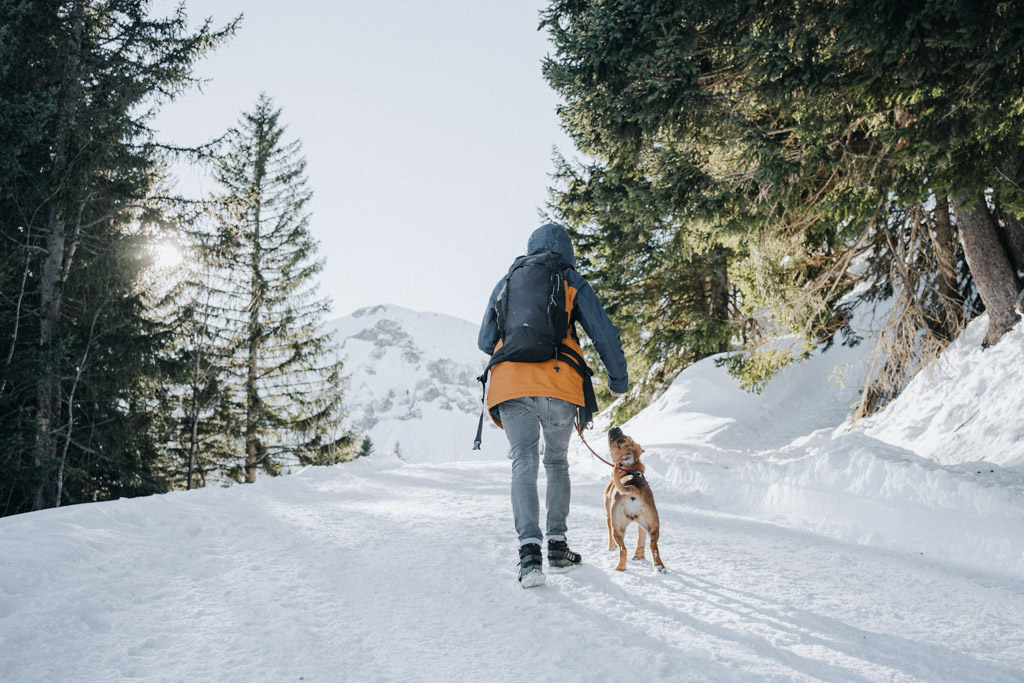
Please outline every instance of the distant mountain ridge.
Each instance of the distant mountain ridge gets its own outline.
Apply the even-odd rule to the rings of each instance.
[[[419,312],[395,305],[378,305],[360,309],[347,316],[328,322],[324,327],[334,332],[345,363],[344,372],[349,378],[345,393],[350,425],[358,432],[371,438],[376,453],[395,453],[396,446],[401,457],[411,462],[441,462],[481,458],[501,458],[507,455],[507,442],[502,432],[488,422],[480,453],[471,450],[481,406],[481,389],[477,379],[487,359],[476,347],[477,326],[450,315]]]

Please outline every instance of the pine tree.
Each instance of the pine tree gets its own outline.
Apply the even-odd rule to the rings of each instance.
[[[231,471],[233,478],[255,481],[258,469],[277,475],[287,464],[326,464],[344,460],[351,446],[352,436],[342,428],[342,364],[331,335],[319,329],[323,316],[329,309],[329,300],[317,297],[314,278],[323,265],[316,257],[317,244],[308,231],[310,193],[299,141],[285,142],[280,110],[267,95],[261,95],[253,111],[242,116],[238,125],[227,137],[227,149],[218,162],[215,173],[223,191],[217,200],[219,266],[222,272],[222,322],[239,340],[230,366],[243,447],[242,462]]]
[[[0,212],[0,233],[3,239],[0,291],[4,300],[0,321],[5,354],[0,396],[0,512],[11,513],[72,503],[162,490],[153,406],[161,381],[155,353],[168,340],[165,330],[146,316],[150,302],[144,288],[147,241],[162,230],[162,149],[149,125],[154,110],[193,82],[193,63],[233,31],[234,23],[219,31],[207,24],[191,32],[183,10],[167,18],[148,17],[149,3],[139,0],[116,2],[70,0],[54,3],[0,2]]]
[[[990,316],[989,344],[1014,324],[1024,256],[1024,224],[1017,217],[1024,208],[1024,127],[1020,113],[1024,108],[1024,8],[1017,3],[929,0],[919,3],[866,2],[802,3],[651,3],[554,0],[542,17],[557,50],[545,64],[545,76],[564,99],[559,113],[577,145],[593,161],[577,168],[562,164],[552,206],[574,227],[587,275],[625,285],[625,340],[649,358],[696,355],[695,345],[711,339],[696,316],[673,320],[713,291],[729,291],[728,307],[710,295],[711,329],[761,352],[730,358],[731,369],[756,388],[781,367],[847,330],[849,295],[861,280],[873,296],[900,286],[919,288],[909,300],[916,322],[948,340],[971,311],[974,283]],[[804,337],[803,347],[783,354],[767,341],[793,331]],[[894,264],[901,257],[934,270],[907,278]],[[871,251],[874,267],[867,273],[850,269]],[[893,321],[903,341],[917,338],[905,322]],[[963,253],[971,270],[957,272],[957,252]],[[907,365],[888,376],[907,377]]]
[[[363,457],[367,457],[373,454],[373,443],[369,436],[365,436],[361,441],[359,450],[355,456],[356,458]]]

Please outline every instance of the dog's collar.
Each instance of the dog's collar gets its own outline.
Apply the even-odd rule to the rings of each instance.
[[[640,477],[641,479],[645,479],[645,478],[642,472],[638,470],[634,470],[628,469],[625,471],[627,475],[630,475]]]

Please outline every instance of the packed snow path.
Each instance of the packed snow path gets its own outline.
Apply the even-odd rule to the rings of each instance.
[[[574,482],[569,542],[584,556],[584,566],[567,574],[549,574],[547,586],[522,591],[515,580],[515,544],[512,537],[507,462],[402,466],[363,461],[226,490],[207,490],[53,510],[0,520],[0,681],[224,680],[251,681],[529,680],[588,681],[653,680],[1024,681],[1024,583],[1011,577],[976,573],[908,554],[851,544],[746,518],[720,514],[680,494],[658,496],[658,480],[652,479],[662,521],[661,549],[670,574],[654,575],[649,562],[631,562],[625,574],[612,571],[617,554],[608,552],[600,481]]]

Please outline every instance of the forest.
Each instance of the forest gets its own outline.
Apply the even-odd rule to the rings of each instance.
[[[319,328],[329,301],[317,295],[315,275],[323,266],[308,228],[310,194],[300,142],[286,138],[280,109],[264,94],[221,137],[195,149],[178,148],[158,139],[150,125],[157,109],[195,85],[194,66],[204,54],[221,46],[236,31],[239,18],[219,27],[208,21],[191,31],[183,5],[171,17],[154,18],[144,0],[0,2],[0,235],[0,328],[4,346],[0,386],[0,515],[232,481],[254,481],[260,471],[275,475],[291,464],[329,464],[353,457],[352,437],[343,426],[341,363],[332,339]],[[199,199],[177,195],[168,169],[180,158],[202,166],[216,181],[217,191]],[[168,264],[186,247],[190,257],[170,274]]]
[[[552,0],[538,19],[552,49],[538,73],[560,97],[559,115],[576,148],[556,156],[548,213],[571,231],[580,265],[622,331],[635,387],[616,406],[617,420],[636,413],[687,365],[714,354],[750,391],[758,391],[781,369],[830,344],[868,344],[875,359],[855,414],[878,412],[976,316],[989,315],[985,346],[994,345],[1018,321],[1024,272],[1024,10],[1020,3],[973,0],[770,2]],[[195,64],[213,50],[226,49],[241,20],[191,26],[184,5],[168,17],[154,17],[146,0],[0,0],[0,515],[272,476],[295,464],[333,464],[356,456],[356,437],[344,427],[344,370],[334,341],[319,328],[329,303],[314,286],[323,264],[309,230],[309,189],[301,143],[288,137],[281,111],[265,93],[221,136],[195,148],[176,147],[154,134],[154,113],[196,85]],[[216,192],[201,198],[179,196],[170,169],[182,160],[201,166],[216,180]],[[848,325],[852,308],[863,302],[885,302],[886,320],[878,335],[861,340]],[[191,257],[168,278],[165,261],[185,244]]]
[[[803,2],[594,2],[553,1],[541,19],[555,49],[544,65],[544,76],[561,97],[560,118],[585,160],[559,158],[550,208],[572,231],[584,269],[622,329],[640,385],[618,409],[620,418],[634,414],[683,367],[710,354],[736,351],[719,361],[755,392],[781,368],[832,342],[872,344],[874,363],[855,414],[862,416],[879,411],[975,317],[988,312],[986,346],[994,344],[1018,321],[1024,265],[1024,170],[1022,114],[1024,110],[1024,6],[1013,2],[951,0]],[[852,307],[870,301],[887,301],[888,319],[875,337],[861,341],[847,325]]]

